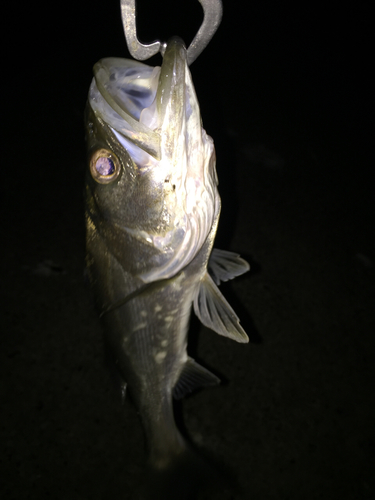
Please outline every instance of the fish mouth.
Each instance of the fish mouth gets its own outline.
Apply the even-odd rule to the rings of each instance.
[[[184,43],[179,37],[174,37],[168,42],[161,67],[152,67],[133,60],[117,58],[104,58],[94,65],[94,78],[90,87],[89,102],[95,113],[101,117],[107,124],[124,137],[159,161],[162,157],[161,148],[162,142],[171,144],[172,136],[176,137],[181,133],[183,126],[183,115],[185,110],[186,88],[187,53]]]

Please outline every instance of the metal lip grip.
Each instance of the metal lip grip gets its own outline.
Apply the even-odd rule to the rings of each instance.
[[[136,11],[135,0],[120,0],[121,4],[121,12],[123,25],[127,44],[129,51],[133,58],[142,61],[151,57],[159,52],[163,55],[166,48],[166,43],[160,41],[156,41],[150,44],[143,44],[138,40],[136,30]],[[192,42],[187,50],[187,59],[188,65],[191,65],[209,43],[220,24],[223,10],[221,0],[199,0],[203,8],[204,14],[203,22]]]

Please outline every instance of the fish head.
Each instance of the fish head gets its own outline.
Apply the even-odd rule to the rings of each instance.
[[[86,210],[89,222],[106,242],[107,248],[123,266],[129,268],[145,283],[172,277],[191,262],[203,246],[210,234],[214,236],[220,209],[213,142],[202,127],[199,105],[187,63],[187,52],[182,40],[176,37],[168,42],[161,67],[151,67],[133,60],[114,58],[103,59],[95,65],[86,114],[86,123],[89,163],[86,184]],[[136,247],[136,255],[131,255],[123,249],[130,246]]]

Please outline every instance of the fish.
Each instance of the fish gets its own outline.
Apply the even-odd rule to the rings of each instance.
[[[188,446],[175,422],[173,410],[173,398],[178,399],[199,388],[219,384],[219,378],[191,358],[187,352],[189,320],[193,309],[202,324],[220,334],[241,343],[248,343],[248,338],[233,310],[219,290],[217,285],[249,271],[249,264],[237,254],[213,248],[221,208],[213,140],[203,129],[199,105],[187,61],[187,51],[181,38],[173,37],[167,44],[161,66],[152,67],[134,60],[118,58],[105,58],[96,63],[85,113],[88,162],[85,183],[86,253],[86,270],[107,342],[114,358],[124,389],[134,403],[142,421],[151,467],[158,471],[165,471],[187,452]]]

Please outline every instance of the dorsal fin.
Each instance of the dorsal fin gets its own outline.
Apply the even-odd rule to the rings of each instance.
[[[210,276],[206,273],[201,283],[199,291],[194,301],[194,309],[195,313],[202,323],[207,327],[222,335],[241,343],[247,343],[249,340],[245,332],[239,323],[239,319],[232,309],[215,284]]]
[[[178,381],[173,390],[173,397],[178,400],[183,398],[187,394],[199,388],[220,384],[220,379],[205,368],[195,362],[192,358],[188,357],[188,358],[181,373]]]
[[[214,248],[210,256],[208,263],[208,268],[210,276],[212,277],[217,286],[221,281],[225,282],[245,273],[251,268],[247,261],[241,258],[238,254],[228,251],[216,249]]]

